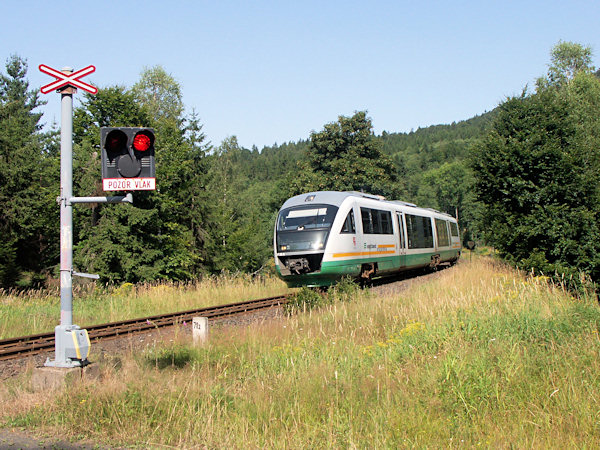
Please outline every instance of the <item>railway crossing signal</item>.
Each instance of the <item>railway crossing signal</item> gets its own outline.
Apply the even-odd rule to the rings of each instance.
[[[60,195],[57,200],[60,206],[60,282],[61,312],[60,325],[55,327],[55,359],[46,361],[45,366],[65,368],[81,367],[86,365],[90,345],[87,331],[73,324],[72,277],[75,276],[98,279],[98,275],[75,272],[73,268],[73,205],[80,203],[133,203],[131,192],[125,196],[101,197],[73,197],[72,163],[73,145],[73,95],[78,87],[92,94],[97,94],[97,88],[80,80],[83,77],[95,71],[95,67],[91,65],[74,72],[72,68],[66,67],[59,71],[41,63],[38,69],[42,72],[52,76],[57,79],[39,89],[44,94],[57,90],[61,95],[61,104]],[[138,148],[142,149],[149,138],[139,138],[143,141]],[[154,138],[152,132],[151,146],[153,155]]]
[[[79,79],[95,71],[95,66],[91,65],[72,73],[65,73],[40,63],[39,68],[40,71],[56,78],[57,80],[44,86],[40,90],[44,95],[54,90],[56,90],[66,86],[78,87],[92,94],[96,94],[99,90],[94,86],[83,82]]]
[[[104,127],[100,129],[101,139],[101,150],[103,190],[108,191],[151,190],[155,190],[155,168],[154,145],[155,137],[153,128],[119,127]]]

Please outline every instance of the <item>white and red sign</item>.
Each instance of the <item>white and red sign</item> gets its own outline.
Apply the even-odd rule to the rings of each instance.
[[[57,80],[44,86],[39,90],[44,94],[46,94],[66,86],[71,86],[76,88],[80,88],[92,94],[96,94],[98,90],[95,86],[81,81],[80,78],[81,78],[95,71],[95,66],[91,65],[72,73],[67,73],[67,74],[40,63],[39,68],[40,71],[56,78]]]
[[[121,191],[144,190],[156,190],[156,185],[155,178],[107,178],[103,180],[103,191]]]

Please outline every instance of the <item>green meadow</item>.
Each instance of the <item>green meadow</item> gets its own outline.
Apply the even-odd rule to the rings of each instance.
[[[600,312],[595,296],[574,297],[544,277],[527,277],[487,257],[477,256],[427,279],[418,279],[402,292],[378,294],[387,290],[362,291],[347,284],[330,290],[326,301],[300,304],[282,319],[232,328],[214,328],[206,345],[194,347],[186,334],[163,346],[152,347],[139,354],[119,355],[120,364],[112,364],[110,359],[99,363],[102,377],[61,391],[38,393],[31,391],[28,372],[0,386],[0,422],[5,426],[22,427],[33,432],[90,440],[103,445],[126,445],[143,447],[274,448],[523,447],[579,448],[600,446],[600,385],[599,338]],[[19,298],[3,304],[3,310],[22,310],[34,300]],[[189,295],[184,288],[169,293],[169,304],[183,306],[177,295]],[[94,301],[108,305],[118,297],[100,297]],[[143,293],[131,292],[123,297],[138,299]],[[310,293],[301,290],[298,295],[312,298]]]

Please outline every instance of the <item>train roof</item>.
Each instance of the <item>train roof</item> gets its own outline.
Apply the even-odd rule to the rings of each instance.
[[[341,192],[337,191],[316,191],[298,195],[289,199],[283,204],[282,208],[287,208],[287,207],[303,205],[309,203],[328,204],[336,206],[340,206],[345,199],[349,197],[364,196],[365,198],[369,198],[379,200],[383,199],[383,197],[367,194],[363,194],[352,191]]]
[[[308,204],[329,204],[339,207],[345,199],[349,197],[362,198],[378,201],[396,206],[398,205],[406,207],[413,208],[418,211],[438,214],[449,218],[454,219],[451,215],[429,208],[420,208],[416,205],[412,203],[397,200],[389,201],[382,196],[369,194],[355,191],[315,191],[295,196],[289,199],[282,205],[281,209]]]

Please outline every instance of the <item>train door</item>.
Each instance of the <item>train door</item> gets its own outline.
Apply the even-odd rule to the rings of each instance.
[[[401,212],[396,212],[396,220],[398,232],[399,257],[399,267],[401,268],[406,267],[406,247],[407,249],[406,240],[406,235],[404,218],[404,214]]]
[[[352,205],[347,214],[338,238],[336,240],[336,247],[331,250],[337,252],[349,252],[353,253],[357,252],[361,244],[357,236],[356,229],[356,217],[353,205]]]

